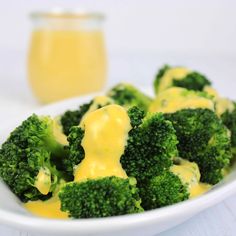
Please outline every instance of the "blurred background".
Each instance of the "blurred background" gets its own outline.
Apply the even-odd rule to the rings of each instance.
[[[69,9],[83,9],[102,12],[106,15],[106,21],[104,27],[106,46],[108,57],[108,87],[121,80],[131,82],[141,86],[150,86],[157,70],[162,64],[167,63],[175,65],[185,65],[204,73],[215,82],[215,87],[219,89],[223,94],[236,98],[234,94],[234,86],[226,86],[227,82],[236,86],[236,1],[230,0],[179,0],[175,1],[167,0],[122,0],[118,1],[112,0],[24,0],[0,0],[0,26],[1,30],[0,39],[0,113],[14,115],[39,106],[37,102],[32,95],[27,82],[27,76],[26,63],[32,26],[28,16],[33,10],[47,10],[57,7]]]

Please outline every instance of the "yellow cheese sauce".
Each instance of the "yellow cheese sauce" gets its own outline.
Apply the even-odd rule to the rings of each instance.
[[[232,112],[234,109],[234,103],[230,100],[229,99],[220,97],[220,96],[216,90],[209,86],[206,86],[204,89],[204,91],[213,97],[213,101],[215,102],[215,106],[216,114],[220,117],[223,113],[227,111]]]
[[[95,111],[96,110],[100,107],[102,107],[106,105],[112,104],[115,102],[112,99],[106,96],[98,96],[94,98],[93,101],[88,110],[85,114],[84,117],[91,112]]]
[[[44,195],[47,195],[49,193],[51,185],[51,175],[50,170],[45,167],[46,168],[40,168],[39,172],[36,178],[36,180],[34,184],[34,185],[39,191],[41,193]]]
[[[227,111],[232,112],[234,110],[234,106],[233,102],[226,98],[218,98],[216,101],[216,112],[218,116],[220,116],[225,112]]]
[[[50,199],[46,201],[40,201],[42,200],[34,201],[30,201],[24,204],[25,208],[30,212],[35,215],[42,217],[58,219],[66,219],[68,218],[68,214],[69,213],[63,212],[60,210],[61,204],[59,199],[58,196],[55,196]]]
[[[154,112],[173,113],[181,109],[185,109],[190,108],[188,109],[204,108],[212,110],[214,110],[214,102],[210,99],[204,97],[200,97],[199,95],[194,92],[190,92],[185,89],[177,87],[172,87],[160,93],[152,103],[149,108],[149,112]]]
[[[182,181],[188,185],[188,187],[190,194],[190,198],[196,197],[210,190],[211,186],[211,185],[203,183],[200,182],[200,172],[197,164],[192,162],[187,161],[182,159],[180,159],[180,165],[174,165],[171,167],[171,171],[175,174],[179,176]]]
[[[85,157],[75,170],[75,181],[80,181],[88,179],[93,179],[101,177],[111,176],[115,176],[123,178],[128,178],[120,163],[120,158],[124,151],[127,140],[128,134],[131,128],[130,121],[129,117],[126,111],[123,107],[116,105],[109,105],[90,113],[86,115],[82,122],[80,126],[85,130],[84,137],[82,141],[82,145],[85,151]]]
[[[172,83],[174,79],[176,80],[180,80],[188,75],[188,74],[192,72],[186,68],[180,67],[176,67],[167,70],[164,75],[161,79],[159,86],[158,91],[159,92],[163,91],[170,87],[171,87]]]

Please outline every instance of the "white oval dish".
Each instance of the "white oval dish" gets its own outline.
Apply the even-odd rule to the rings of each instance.
[[[1,195],[0,208],[0,224],[4,224],[15,228],[31,232],[35,234],[60,235],[78,235],[82,236],[87,235],[110,235],[114,236],[119,235],[136,235],[154,235],[166,230],[183,222],[200,212],[216,204],[235,193],[236,193],[236,171],[233,171],[230,175],[217,185],[209,192],[197,198],[177,204],[159,209],[149,211],[139,214],[129,215],[114,217],[95,219],[65,220],[56,220],[37,217],[30,214],[23,208],[20,202],[10,191],[5,185],[4,183],[0,182],[0,191]],[[1,137],[0,142],[4,141],[12,130],[23,120],[28,116],[33,113],[41,115],[50,115],[55,116],[60,114],[69,109],[76,109],[79,105],[89,101],[91,99],[98,94],[93,94],[84,97],[66,100],[58,103],[52,104],[26,114],[22,117],[18,117],[17,121],[6,124],[0,129]]]

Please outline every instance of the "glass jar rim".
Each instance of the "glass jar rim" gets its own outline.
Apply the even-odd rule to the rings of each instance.
[[[35,11],[30,14],[30,17],[33,19],[42,18],[59,19],[63,18],[64,19],[79,19],[84,20],[93,19],[100,20],[104,20],[105,16],[101,13],[99,12],[95,12],[76,10],[58,9],[51,9],[53,10],[45,11]]]

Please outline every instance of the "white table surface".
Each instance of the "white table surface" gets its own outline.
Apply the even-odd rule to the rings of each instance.
[[[158,66],[164,63],[168,63],[180,65],[186,65],[204,72],[214,81],[215,87],[221,91],[222,95],[236,99],[236,56],[232,55],[224,55],[220,54],[210,55],[180,55],[168,53],[168,54],[161,53],[157,54],[151,53],[130,53],[125,55],[119,54],[115,54],[110,57],[109,86],[121,80],[133,82],[137,84],[146,86],[150,85]],[[2,52],[0,59],[0,123],[3,125],[10,120],[15,118],[19,115],[41,106],[34,99],[27,84],[26,78],[24,58],[20,52]],[[162,236],[172,236],[170,235],[181,236],[185,235],[192,236],[232,236],[236,235],[236,195],[235,195],[212,208],[205,211],[194,217],[190,220],[170,230],[159,235]],[[23,232],[0,225],[0,236],[31,236],[31,233]]]

